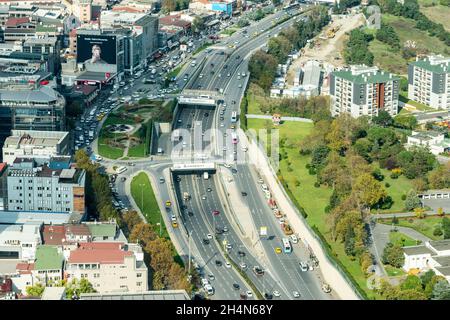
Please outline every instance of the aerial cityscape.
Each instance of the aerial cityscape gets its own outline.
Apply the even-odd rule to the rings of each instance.
[[[0,300],[227,300],[443,300],[450,300],[450,0],[0,0]],[[255,313],[270,314],[272,306],[263,304]],[[191,314],[184,306],[176,314]],[[207,317],[210,309],[198,309]]]

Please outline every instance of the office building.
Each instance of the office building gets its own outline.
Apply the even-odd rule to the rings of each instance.
[[[70,150],[69,132],[51,131],[16,130],[12,130],[11,135],[5,140],[3,148],[3,162],[10,164],[12,164],[16,157],[42,157],[47,158],[60,155],[68,155]]]
[[[441,54],[436,56],[429,56],[422,60],[417,59],[416,61],[409,64],[408,69],[408,98],[415,101],[426,105],[435,109],[450,109],[450,57],[443,57]]]
[[[347,113],[356,118],[364,115],[370,117],[378,115],[379,111],[384,110],[394,117],[398,112],[399,78],[389,73],[380,70],[376,67],[358,66],[353,66],[349,70],[333,71],[330,75],[331,116],[337,116],[343,113]]]
[[[46,160],[27,158],[16,158],[11,166],[10,166],[2,173],[6,178],[7,191],[4,197],[4,201],[7,206],[7,210],[14,211],[37,212],[73,213],[84,214],[85,210],[85,170],[70,168],[70,159],[60,158],[51,158],[49,162],[43,162]]]

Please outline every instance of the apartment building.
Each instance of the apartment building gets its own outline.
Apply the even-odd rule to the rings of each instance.
[[[19,225],[9,224],[0,224],[0,259],[11,259],[34,260],[35,258],[37,245],[42,244],[40,232],[41,224],[37,223],[32,223],[30,224]]]
[[[69,162],[60,161],[57,157],[46,160],[27,158],[16,158],[13,163],[3,174],[6,178],[7,191],[4,200],[7,210],[14,211],[37,212],[74,213],[83,215],[85,211],[85,183],[86,175],[84,170],[71,168]]]
[[[450,57],[445,57],[441,55],[437,55],[435,56],[429,56],[422,60],[417,59],[416,61],[409,64],[408,69],[408,98],[415,101],[426,105],[435,109],[450,109]]]
[[[369,67],[362,65],[352,66],[349,70],[333,71],[330,75],[331,115],[336,116],[343,113],[347,113],[356,118],[364,115],[369,117],[376,116],[380,110],[387,111],[391,116],[395,116],[398,112],[399,79],[388,72],[381,71],[376,67]]]
[[[444,134],[439,132],[431,131],[412,131],[411,135],[407,137],[407,142],[406,147],[417,146],[419,145],[427,147],[433,155],[437,155],[450,152],[450,139],[446,138]]]
[[[12,130],[10,136],[6,138],[3,147],[3,162],[10,164],[12,164],[16,157],[42,157],[47,158],[62,155],[68,155],[70,150],[70,140],[68,132],[58,131],[44,131],[22,130]]]
[[[71,251],[65,269],[65,277],[70,281],[74,278],[80,279],[85,277],[91,283],[96,291],[100,293],[135,292],[144,292],[148,290],[148,270],[143,260],[143,256],[142,249],[137,245],[114,242],[88,242],[84,243],[80,243],[78,248]]]

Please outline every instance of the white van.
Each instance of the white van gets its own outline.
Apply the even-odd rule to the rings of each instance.
[[[290,236],[292,243],[297,244],[298,243],[298,239],[296,235],[293,234],[291,235]]]
[[[267,185],[266,184],[262,184],[261,186],[263,190],[264,192],[265,190],[265,192],[269,190]]]
[[[116,173],[120,174],[126,171],[128,169],[124,166],[121,166],[116,169]]]
[[[208,180],[209,176],[208,172],[204,172],[203,176],[204,180]]]
[[[163,149],[162,148],[158,148],[157,153],[158,154],[160,155],[163,154]]]
[[[209,284],[208,284],[204,286],[204,288],[208,295],[213,295],[214,293],[214,288]]]

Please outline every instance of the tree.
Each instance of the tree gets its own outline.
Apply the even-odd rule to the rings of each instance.
[[[150,224],[144,222],[140,222],[134,226],[129,237],[129,241],[131,242],[135,242],[139,243],[144,247],[146,247],[150,242],[154,241],[157,237],[156,233],[155,233]]]
[[[429,183],[431,188],[435,189],[439,189],[450,188],[450,162],[446,164],[448,165],[440,165],[435,169],[430,172],[429,173],[428,177]]]
[[[368,274],[368,270],[373,264],[373,258],[370,252],[366,251],[365,251],[361,254],[360,259],[361,270],[367,275]]]
[[[444,239],[450,239],[450,219],[446,217],[442,218],[442,229],[444,237]]]
[[[171,245],[170,241],[164,238],[157,238],[151,241],[146,245],[145,250],[150,256],[150,265],[155,272],[160,270],[166,273],[170,267],[173,262],[173,258]]]
[[[434,286],[432,294],[432,300],[450,300],[450,285],[446,280],[442,280],[437,282]]]
[[[355,254],[355,233],[352,226],[350,224],[347,228],[347,232],[345,236],[345,246],[344,244],[345,249],[345,253],[350,256],[354,256]]]
[[[400,286],[401,290],[413,290],[421,292],[422,290],[422,284],[421,280],[418,276],[414,275],[408,275],[404,281],[402,282]]]
[[[370,173],[366,173],[359,176],[354,183],[352,192],[356,197],[360,203],[363,207],[370,207],[379,202],[383,198],[387,196],[387,194],[382,184],[375,179],[373,177]]]
[[[406,290],[401,290],[399,291],[397,299],[400,300],[428,300],[424,292],[418,291],[414,289],[408,289]]]
[[[446,281],[446,280],[443,276],[437,275],[435,275],[431,277],[431,279],[425,286],[424,292],[429,299],[433,296],[433,294],[434,286],[440,281]]]
[[[243,28],[251,24],[249,22],[247,19],[242,18],[238,21],[237,25],[239,28]]]
[[[85,278],[81,278],[80,280],[74,278],[71,282],[66,284],[66,297],[70,299],[77,297],[79,298],[81,293],[95,293],[96,291],[93,287],[91,283]]]
[[[403,116],[398,116],[394,118],[394,124],[399,127],[407,129],[414,129],[417,125],[417,120],[414,116],[406,115],[401,115]]]
[[[386,246],[383,251],[382,257],[382,261],[384,264],[388,264],[394,267],[399,268],[403,266],[404,262],[404,256],[402,247],[393,243],[389,242]]]
[[[409,150],[405,150],[399,153],[397,157],[397,160],[400,165],[401,166],[405,176],[410,179],[413,179],[417,177],[423,177],[428,171],[432,170],[435,164],[436,160],[434,155],[429,152],[425,147],[417,146]]]
[[[205,26],[205,21],[203,17],[196,16],[193,21],[192,24],[192,28],[195,33],[198,33],[204,30],[206,25]]]
[[[432,279],[435,275],[435,272],[431,269],[429,270],[420,276],[421,284],[422,282],[422,287],[424,288],[430,283]]]
[[[38,283],[33,286],[30,286],[26,287],[26,292],[28,296],[39,297],[41,297],[45,289],[45,287],[40,283]]]
[[[421,219],[425,217],[425,209],[420,207],[419,208],[415,208],[414,211],[415,214],[417,218]]]
[[[313,149],[312,154],[311,162],[311,166],[315,168],[316,170],[324,165],[326,161],[328,154],[331,150],[325,145],[320,145]]]
[[[137,211],[133,210],[131,210],[124,214],[123,215],[123,220],[127,227],[130,233],[134,228],[136,225],[142,222],[142,220]]]
[[[372,117],[372,122],[377,125],[384,127],[386,127],[391,126],[394,122],[393,118],[391,116],[387,111],[382,110],[380,111],[379,111],[377,116]]]
[[[407,195],[407,197],[405,201],[405,209],[409,211],[422,206],[421,202],[416,193],[414,190],[410,190]]]

